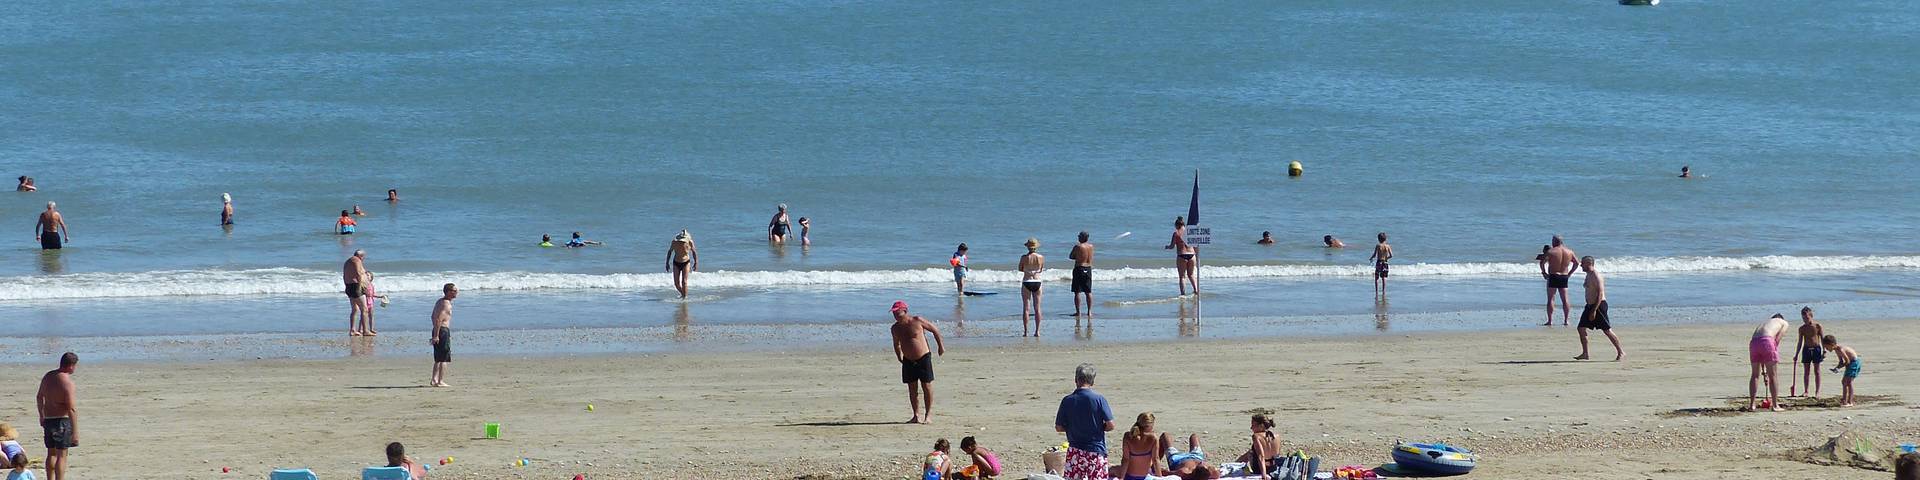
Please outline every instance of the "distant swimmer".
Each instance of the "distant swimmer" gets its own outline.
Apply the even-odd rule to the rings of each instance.
[[[1261,245],[1272,245],[1276,243],[1272,237],[1270,231],[1263,231],[1260,239],[1256,241],[1256,244]]]
[[[691,272],[697,271],[698,265],[697,249],[692,236],[684,229],[673,238],[667,257],[667,271],[671,274],[675,288],[683,299],[687,298],[688,284],[688,277]]]
[[[36,241],[40,242],[42,250],[57,250],[62,248],[64,243],[70,242],[70,233],[62,215],[57,211],[55,202],[48,201],[45,211],[40,214],[36,225]]]
[[[361,336],[366,334],[362,326],[371,322],[370,315],[365,304],[362,299],[367,293],[366,285],[370,283],[370,274],[365,265],[365,254],[363,250],[357,250],[344,262],[342,271],[343,277],[344,291],[349,300],[350,305],[349,320],[349,336]]]
[[[1323,235],[1323,243],[1325,248],[1345,248],[1346,246],[1342,241],[1330,235]]]
[[[1374,276],[1376,293],[1385,293],[1387,279],[1390,273],[1390,267],[1389,262],[1393,255],[1392,247],[1387,243],[1388,235],[1384,232],[1379,232],[1377,236],[1378,243],[1369,259],[1374,265]]]
[[[1751,371],[1749,382],[1749,401],[1744,410],[1753,412],[1759,408],[1756,402],[1759,384],[1764,378],[1770,391],[1768,402],[1772,411],[1778,412],[1786,410],[1779,402],[1777,375],[1777,364],[1779,360],[1778,347],[1782,336],[1789,326],[1783,315],[1775,314],[1752,332],[1749,344],[1749,352]]]
[[[222,193],[223,206],[220,218],[220,225],[225,226],[234,224],[233,220],[234,212],[231,197],[229,193]]]
[[[351,212],[353,216],[366,216],[367,214],[363,211],[359,205],[356,204],[352,206]]]
[[[554,247],[554,245],[551,241],[550,235],[543,234],[541,240],[538,245],[540,247],[547,248]]]
[[[1680,174],[1677,178],[1688,179],[1693,178],[1690,171],[1690,166],[1683,166]]]
[[[1558,294],[1562,309],[1562,325],[1568,325],[1571,308],[1567,300],[1567,289],[1571,273],[1576,269],[1578,256],[1569,248],[1565,247],[1561,236],[1554,235],[1543,260],[1540,264],[1541,272],[1547,283],[1547,321],[1542,326],[1551,326],[1554,296]]]
[[[924,424],[931,423],[933,399],[932,384],[934,380],[933,356],[944,356],[944,342],[938,329],[933,323],[919,316],[910,314],[906,302],[896,300],[890,308],[894,321],[891,330],[892,342],[902,373],[902,382],[907,386],[909,402],[914,414],[907,423]],[[924,334],[932,334],[935,348],[929,349]]]
[[[37,189],[32,178],[25,176],[18,176],[18,183],[16,189],[17,192],[32,192],[37,191]]]
[[[1023,337],[1028,335],[1027,324],[1028,317],[1033,318],[1031,336],[1038,337],[1042,314],[1041,309],[1041,295],[1043,283],[1039,276],[1044,269],[1045,257],[1038,253],[1039,241],[1030,237],[1025,243],[1028,252],[1019,258],[1018,270],[1022,275],[1022,315]]]
[[[803,247],[808,246],[811,244],[809,235],[811,223],[809,217],[800,217],[797,222],[800,227],[800,231],[801,243]]]
[[[386,201],[390,203],[397,203],[400,199],[397,192],[397,189],[388,189],[387,194]]]
[[[784,244],[791,229],[786,203],[777,205],[777,211],[770,220],[768,227],[768,241],[777,244]]]
[[[1611,328],[1603,276],[1594,269],[1594,257],[1588,256],[1581,259],[1581,267],[1587,273],[1583,283],[1586,304],[1578,328],[1582,351],[1576,360],[1586,360],[1590,358],[1588,348],[1588,330],[1596,329],[1601,331],[1611,342],[1616,351],[1615,362],[1620,361],[1623,356],[1620,340]]]
[[[588,246],[595,246],[604,245],[601,241],[583,240],[581,232],[574,231],[571,238],[565,245],[565,247],[572,248],[578,248]]]
[[[339,235],[351,235],[355,233],[356,229],[357,221],[353,218],[348,210],[342,210],[340,216],[336,221],[336,230]]]
[[[1083,231],[1078,234],[1078,242],[1070,252],[1069,258],[1074,261],[1075,265],[1072,273],[1071,292],[1074,297],[1075,310],[1074,316],[1079,317],[1083,316],[1081,306],[1084,297],[1086,308],[1084,315],[1090,327],[1092,320],[1093,312],[1092,287],[1095,246],[1089,242],[1089,232]],[[1080,323],[1077,317],[1076,326]]]
[[[1191,285],[1193,293],[1197,296],[1200,292],[1197,283],[1197,249],[1186,242],[1184,232],[1186,224],[1184,216],[1178,216],[1174,222],[1174,230],[1170,244],[1164,248],[1176,251],[1176,259],[1177,283],[1180,289],[1180,295],[1184,297],[1187,293],[1188,286]]]
[[[964,243],[960,243],[950,259],[950,264],[953,270],[953,276],[957,291],[964,296],[965,293],[965,284],[969,268],[967,265],[968,257],[968,246]]]

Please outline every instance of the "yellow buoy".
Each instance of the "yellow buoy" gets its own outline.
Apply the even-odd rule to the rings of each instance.
[[[1292,161],[1288,166],[1288,175],[1291,177],[1298,177],[1303,175],[1303,169],[1302,164],[1298,161]]]

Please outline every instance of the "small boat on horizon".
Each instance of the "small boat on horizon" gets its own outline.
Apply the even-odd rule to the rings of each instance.
[[[1660,0],[1618,0],[1619,5],[1634,6],[1657,6],[1660,2]]]

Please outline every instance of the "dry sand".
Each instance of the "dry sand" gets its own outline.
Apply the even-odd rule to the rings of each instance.
[[[420,388],[429,370],[424,358],[388,356],[318,361],[246,361],[203,363],[85,363],[79,372],[82,445],[72,452],[76,478],[264,478],[271,467],[310,466],[324,479],[358,478],[357,468],[381,460],[385,442],[400,440],[422,461],[454,456],[456,463],[433,470],[433,478],[675,478],[906,477],[936,438],[976,435],[1014,472],[1038,470],[1038,452],[1062,439],[1049,425],[1059,397],[1070,391],[1073,366],[1092,362],[1123,429],[1139,411],[1156,411],[1162,432],[1199,434],[1222,457],[1246,448],[1249,412],[1275,411],[1284,443],[1342,464],[1380,465],[1395,439],[1442,440],[1478,450],[1483,464],[1470,478],[1884,479],[1888,473],[1786,461],[1787,450],[1815,445],[1848,427],[1888,442],[1920,440],[1920,412],[1909,406],[1920,378],[1904,368],[1920,360],[1920,321],[1835,322],[1828,327],[1866,359],[1859,392],[1873,401],[1853,409],[1801,408],[1784,414],[1726,412],[1744,397],[1748,324],[1624,328],[1627,362],[1570,362],[1578,347],[1573,330],[1559,326],[1516,331],[1221,342],[1081,343],[1057,337],[1035,344],[983,349],[956,342],[939,360],[935,425],[899,425],[909,415],[883,324],[875,324],[873,348],[851,351],[528,358],[457,357],[445,389]],[[30,408],[41,366],[16,365],[0,389],[13,403],[0,412],[19,426],[35,458],[44,454]],[[502,439],[480,439],[485,421],[505,424]],[[1824,394],[1839,394],[1838,375],[1829,375]],[[528,468],[510,465],[523,456],[534,460]],[[1595,353],[1611,356],[1602,337]]]

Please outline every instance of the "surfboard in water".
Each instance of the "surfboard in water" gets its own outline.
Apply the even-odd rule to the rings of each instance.
[[[995,295],[999,292],[966,291],[962,292],[966,296],[986,296]]]

